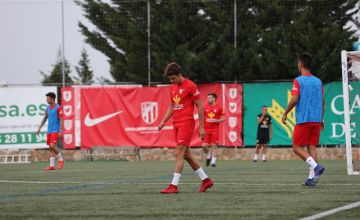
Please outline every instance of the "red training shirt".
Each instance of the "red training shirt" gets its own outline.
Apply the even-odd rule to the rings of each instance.
[[[170,88],[171,103],[173,106],[173,114],[172,116],[174,125],[180,125],[186,122],[190,121],[194,121],[194,115],[193,117],[194,107],[194,102],[200,99],[200,93],[196,84],[190,80],[185,78],[181,84],[180,85],[176,84],[172,84]]]
[[[204,109],[204,119],[205,117],[204,127],[205,131],[218,131],[219,125],[219,123],[214,122],[214,119],[220,119],[221,116],[223,116],[223,110],[221,106],[217,104],[213,105],[207,104],[205,104]]]

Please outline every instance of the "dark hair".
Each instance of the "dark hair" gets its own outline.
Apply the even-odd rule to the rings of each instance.
[[[208,96],[212,96],[216,99],[215,100],[217,99],[217,94],[215,93],[209,93]]]
[[[301,54],[298,58],[298,59],[306,69],[310,70],[312,66],[311,67],[312,61],[312,55],[309,53],[305,52]]]
[[[181,74],[181,66],[175,62],[172,62],[168,64],[165,69],[165,76],[171,76],[175,75],[177,76]]]
[[[46,94],[46,96],[51,98],[55,100],[56,96],[57,95],[53,92],[50,92]]]
[[[263,105],[262,108],[267,108],[267,106],[265,105]]]

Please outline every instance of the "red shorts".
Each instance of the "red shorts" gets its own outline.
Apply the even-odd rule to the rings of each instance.
[[[190,122],[183,123],[176,125],[174,125],[174,132],[176,143],[179,146],[190,146],[195,126],[195,122],[194,121],[190,121]]]
[[[320,133],[321,127],[321,123],[311,122],[307,122],[309,123],[304,123],[296,125],[294,130],[293,139],[293,145],[297,146],[301,146],[318,145],[319,143]]]
[[[53,144],[57,145],[58,141],[58,133],[49,133],[51,134],[47,134],[47,145]]]
[[[203,141],[204,144],[210,144],[208,145],[215,144],[217,145],[218,143],[219,132],[215,131],[206,131],[206,135]]]

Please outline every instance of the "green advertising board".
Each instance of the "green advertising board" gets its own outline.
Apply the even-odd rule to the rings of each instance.
[[[285,126],[281,121],[281,117],[286,107],[288,102],[291,98],[291,93],[292,83],[246,83],[244,87],[244,141],[245,145],[255,145],[256,141],[257,127],[257,115],[261,113],[261,107],[264,105],[268,106],[268,114],[273,118],[273,138],[270,143],[272,145],[291,145],[292,141],[292,136],[295,125],[295,109],[288,116],[288,120]],[[326,103],[325,108],[325,128],[321,135],[320,144],[345,144],[343,107],[342,82],[335,82],[324,85]],[[360,129],[359,122],[360,112],[360,82],[351,83],[350,96],[350,105],[352,140],[355,143],[360,143],[359,139]]]

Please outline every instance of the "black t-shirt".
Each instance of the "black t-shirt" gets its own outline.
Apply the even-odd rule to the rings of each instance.
[[[266,114],[264,117],[264,118],[258,125],[258,133],[263,133],[268,134],[269,132],[269,128],[272,123],[272,119],[270,115]],[[262,114],[258,114],[257,119],[259,120],[261,118]]]

